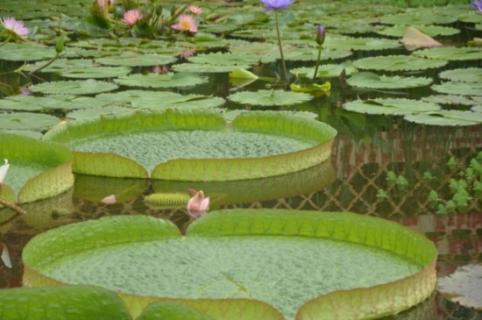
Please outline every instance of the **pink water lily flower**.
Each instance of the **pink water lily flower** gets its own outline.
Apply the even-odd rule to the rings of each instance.
[[[4,165],[0,166],[0,184],[1,186],[4,182],[8,172],[10,166],[8,160],[6,159],[4,159]]]
[[[203,11],[200,7],[194,5],[190,5],[188,8],[188,9],[192,14],[196,15],[200,15],[204,12]]]
[[[135,25],[138,21],[142,19],[143,17],[142,13],[137,9],[133,9],[125,12],[123,17],[122,21],[129,26],[131,26]]]
[[[187,207],[188,214],[193,218],[198,218],[203,215],[209,210],[210,198],[205,196],[203,192],[204,191],[197,191],[191,198],[188,202]]]
[[[182,15],[178,17],[178,22],[172,26],[173,29],[181,31],[187,31],[192,33],[196,33],[198,30],[198,28],[196,20],[192,16],[188,15]]]
[[[6,17],[1,19],[0,18],[0,23],[4,29],[5,29],[15,36],[16,36],[23,39],[27,38],[27,37],[29,33],[29,29],[25,26],[23,22],[15,19],[16,18],[10,17]]]

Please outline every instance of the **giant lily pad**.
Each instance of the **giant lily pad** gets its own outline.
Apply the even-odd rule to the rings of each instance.
[[[0,159],[8,159],[10,166],[5,182],[1,189],[0,196],[3,194],[3,188],[12,189],[19,203],[23,203],[51,197],[59,194],[67,190],[73,186],[73,176],[71,172],[71,153],[67,148],[60,146],[41,142],[35,139],[15,135],[0,133]]]
[[[385,76],[370,72],[360,72],[352,75],[347,81],[349,85],[355,87],[359,88],[374,89],[401,89],[421,87],[430,85],[432,82],[432,78],[420,77],[412,77],[390,76]]]
[[[56,81],[42,83],[33,85],[30,88],[31,91],[37,93],[60,95],[81,95],[94,94],[98,93],[111,91],[117,89],[118,85],[108,82],[89,79],[87,80]]]
[[[279,90],[260,90],[256,91],[250,91],[238,92],[228,96],[228,99],[232,101],[240,104],[244,104],[258,106],[279,106],[292,105],[302,103],[311,100],[313,97],[310,95],[305,93],[301,93]]]
[[[436,249],[431,242],[415,232],[399,225],[382,219],[341,212],[329,213],[277,210],[231,210],[214,212],[197,221],[188,228],[186,236],[181,236],[174,225],[169,222],[145,216],[122,216],[79,223],[49,231],[33,239],[22,252],[25,269],[23,283],[28,286],[47,284],[75,283],[90,284],[117,291],[124,300],[133,315],[138,315],[145,306],[151,302],[168,300],[188,304],[212,319],[244,319],[248,320],[287,319],[365,319],[398,313],[422,301],[431,295],[436,283],[435,269]]]
[[[126,307],[120,298],[114,293],[104,289],[88,286],[64,286],[62,287],[26,288],[6,289],[0,290],[0,313],[3,320],[68,320],[91,319],[105,319],[132,320]]]
[[[354,61],[354,66],[359,69],[365,70],[388,71],[414,71],[439,68],[445,66],[447,63],[447,61],[439,60],[432,60],[406,55],[392,55],[390,56],[382,56],[370,57],[361,59]]]
[[[59,126],[47,133],[46,138],[54,141],[66,143],[75,150],[74,165],[75,172],[88,174],[121,177],[147,177],[152,170],[152,177],[158,179],[198,181],[209,181],[250,179],[283,174],[304,169],[322,162],[328,157],[332,140],[337,132],[322,122],[272,113],[256,112],[239,114],[230,125],[218,112],[185,112],[168,110],[162,113],[138,113],[128,117],[109,118],[77,124],[73,123]]]
[[[264,201],[297,196],[319,191],[334,181],[336,177],[334,168],[330,161],[326,161],[319,165],[300,171],[278,176],[259,179],[241,180],[236,181],[210,182],[175,181],[155,180],[152,183],[154,191],[159,194],[187,194],[186,191],[190,189],[201,190],[211,198],[210,207],[215,208],[226,205],[252,203],[256,201]],[[92,182],[92,190],[100,189],[100,187],[95,187]],[[181,207],[186,207],[187,201],[181,203]],[[76,179],[76,188],[79,183]],[[98,191],[102,194],[105,192],[100,190]],[[106,185],[99,182],[99,185]],[[82,189],[87,191],[87,187]]]
[[[437,111],[441,109],[439,105],[433,103],[407,99],[394,99],[388,98],[384,99],[380,98],[379,99],[367,100],[357,100],[346,103],[343,106],[344,109],[355,112],[370,114],[397,115],[402,115],[433,111]]]

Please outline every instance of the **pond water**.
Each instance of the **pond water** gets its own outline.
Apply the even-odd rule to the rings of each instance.
[[[397,42],[403,34],[395,29],[410,23],[433,25],[435,38],[447,45],[462,47],[468,41],[482,36],[482,19],[470,12],[466,5],[447,7],[448,14],[437,8],[424,17],[396,6],[374,5],[367,9],[350,1],[343,9],[329,3],[318,8],[315,1],[306,1],[306,7],[285,13],[282,20],[288,25],[283,27],[289,69],[314,66],[316,50],[310,29],[316,21],[327,21],[330,37],[326,44],[331,50],[325,55],[332,58],[321,65],[345,65],[338,74],[325,79],[331,81],[331,93],[298,103],[260,108],[285,112],[326,122],[338,130],[329,160],[323,164],[297,173],[265,179],[222,183],[152,181],[106,178],[77,175],[74,189],[54,198],[24,205],[27,215],[14,217],[7,209],[0,212],[0,237],[9,249],[14,268],[0,267],[0,287],[20,287],[23,269],[21,258],[22,249],[33,236],[57,226],[111,215],[144,214],[170,219],[184,231],[190,220],[184,208],[155,208],[144,203],[143,196],[155,192],[185,192],[189,189],[204,190],[212,199],[212,207],[277,208],[332,211],[348,211],[389,219],[418,230],[434,241],[439,251],[437,267],[439,277],[450,274],[459,266],[482,261],[482,199],[480,190],[457,202],[455,198],[460,180],[469,176],[474,161],[482,158],[482,130],[480,122],[481,91],[477,92],[481,77],[465,85],[473,88],[472,92],[452,92],[453,88],[438,89],[426,85],[389,88],[360,88],[349,81],[354,61],[368,57],[412,54]],[[250,4],[227,2],[216,12],[214,4],[202,4],[210,14],[229,15],[239,25],[231,30],[226,23],[208,23],[204,26],[205,38],[192,41],[188,36],[180,39],[183,43],[173,50],[164,40],[138,41],[133,38],[122,38],[118,41],[84,37],[93,33],[77,17],[87,14],[86,1],[77,1],[70,4],[57,0],[44,1],[37,7],[16,8],[13,1],[6,1],[5,12],[27,20],[28,27],[38,26],[37,40],[53,45],[52,34],[62,29],[73,39],[67,45],[66,56],[77,61],[70,66],[63,60],[58,60],[40,72],[30,76],[13,72],[24,64],[8,57],[14,53],[5,45],[0,48],[0,84],[6,88],[0,103],[0,131],[16,132],[38,138],[60,120],[75,121],[133,113],[140,104],[148,109],[163,108],[163,102],[193,108],[203,100],[207,108],[223,108],[228,118],[240,110],[260,109],[255,106],[228,100],[234,92],[285,89],[281,81],[271,80],[232,85],[228,76],[233,64],[245,66],[263,78],[282,73],[280,64],[273,62],[277,56],[273,23],[259,16],[264,14],[255,1]],[[169,83],[154,87],[149,79],[141,79],[150,85],[130,86],[128,76],[118,81],[117,95],[101,94],[96,97],[98,85],[57,87],[28,96],[13,96],[22,88],[45,82],[77,78],[54,71],[71,69],[76,76],[86,67],[86,78],[96,78],[94,59],[110,53],[120,55],[123,47],[133,54],[146,53],[163,55],[170,70],[194,72],[195,80],[183,78],[179,83],[194,82],[194,86],[185,88],[173,80],[156,79],[156,83]],[[440,104],[444,109],[475,110],[469,120],[465,114],[459,122],[476,121],[468,126],[434,126],[414,123],[401,117],[382,114],[368,115],[342,109],[346,102],[359,99],[371,101],[376,98],[401,98]],[[459,58],[467,53],[457,52],[447,56],[446,63],[427,70],[417,65],[413,71],[396,70],[396,60],[381,66],[366,68],[388,76],[413,76],[433,79],[436,85],[446,81],[439,74],[445,70],[482,67],[482,49],[474,48],[476,58]],[[482,313],[455,304],[434,293],[432,298],[418,306],[391,319],[482,319]],[[237,152],[257,156],[271,150],[290,150],[304,147],[299,141],[265,139],[258,145],[249,144],[251,137],[243,136]],[[206,134],[182,137],[199,155],[216,154],[216,149],[229,143]],[[123,77],[128,73],[138,74],[149,72],[157,63],[141,63],[134,58],[111,63],[128,69],[96,70],[118,74],[107,78]],[[172,91],[178,96],[156,96],[134,91],[133,88],[159,92]],[[171,148],[180,142],[167,136],[156,142],[166,148]],[[107,150],[110,146],[103,140],[86,142],[90,147]],[[131,136],[130,144],[139,146],[153,138]],[[234,58],[222,53],[214,64],[205,52],[228,53],[235,53]],[[140,156],[150,167],[156,150],[151,150]],[[101,203],[102,198],[116,194],[118,202],[110,205]],[[196,139],[209,140],[214,146],[196,145]],[[24,48],[16,53],[28,57],[31,48]],[[181,52],[187,57],[194,52],[194,58],[172,58]],[[344,23],[337,24],[336,17],[326,18],[333,13]],[[227,99],[223,102],[208,100],[213,97]],[[266,64],[252,63],[253,56]],[[438,205],[430,198],[436,191]],[[187,94],[196,95],[194,100],[186,99]],[[448,203],[452,198],[456,206],[452,209]],[[454,33],[440,36],[435,31]],[[382,23],[394,21],[393,28]],[[78,97],[73,93],[74,89],[82,93]],[[56,19],[60,12],[67,14]]]

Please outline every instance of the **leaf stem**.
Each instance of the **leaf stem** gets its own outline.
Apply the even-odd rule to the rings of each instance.
[[[275,9],[275,20],[278,43],[280,54],[281,59],[282,63],[283,73],[284,80],[287,81],[288,79],[288,75],[285,61],[284,56],[281,38],[280,30],[279,25],[279,20],[278,13]]]
[[[313,81],[315,81],[318,73],[319,68],[321,61],[322,45],[319,45],[317,61],[313,77]]]
[[[29,75],[32,75],[48,67],[49,66],[59,58],[60,54],[61,53],[56,53],[56,55],[50,60],[45,64],[36,69],[29,73]]]
[[[1,199],[0,200],[0,205],[1,205],[12,210],[17,214],[21,215],[26,214],[26,211],[21,208],[18,206],[14,204]]]

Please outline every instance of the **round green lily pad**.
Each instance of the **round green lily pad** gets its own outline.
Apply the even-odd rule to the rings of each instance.
[[[433,111],[437,111],[441,109],[439,105],[433,103],[407,99],[377,98],[379,99],[365,100],[358,100],[349,102],[344,104],[343,108],[350,111],[368,114],[399,115],[402,115]]]
[[[136,320],[160,320],[164,319],[175,320],[213,320],[213,318],[207,316],[200,312],[196,309],[187,305],[179,303],[173,302],[158,302],[150,305],[146,308],[143,312]]]
[[[195,74],[179,73],[175,73],[159,74],[152,73],[148,74],[135,74],[119,78],[114,80],[117,84],[130,87],[160,88],[169,88],[186,87],[190,87],[201,84],[207,82],[207,78],[199,76]]]
[[[374,89],[403,89],[420,87],[429,85],[433,82],[431,78],[421,77],[412,77],[390,76],[385,76],[370,72],[361,72],[355,73],[346,81],[351,86],[359,88]]]
[[[88,79],[90,78],[94,79],[115,78],[127,75],[131,72],[131,69],[127,67],[117,67],[97,66],[93,66],[89,68],[72,68],[61,71],[59,75],[66,78]]]
[[[405,120],[416,123],[420,124],[436,126],[469,126],[478,125],[482,124],[482,113],[474,112],[470,111],[448,110],[440,110],[440,111],[408,115],[405,116]]]
[[[388,71],[414,71],[440,68],[444,66],[449,62],[441,60],[432,60],[406,55],[391,55],[389,56],[382,56],[370,57],[357,60],[353,63],[356,68],[363,70]]]
[[[32,42],[30,43],[8,43],[0,46],[0,60],[15,61],[33,61],[44,60],[53,58],[56,54],[55,49],[44,45],[38,44]]]
[[[0,157],[3,166],[3,159],[7,159],[10,165],[4,182],[6,186],[13,190],[19,203],[25,203],[55,196],[67,190],[73,186],[73,179],[71,164],[71,152],[65,147],[39,141],[39,140],[22,136],[4,133],[0,133]]]
[[[328,34],[324,45],[327,48],[334,50],[344,50],[367,51],[375,51],[391,49],[399,48],[401,44],[397,41],[392,39],[388,39],[367,37],[353,37],[337,35]],[[316,48],[311,50],[316,52]]]
[[[419,25],[442,24],[450,24],[456,21],[458,19],[454,15],[446,14],[442,14],[439,12],[435,12],[428,8],[426,9],[408,10],[403,13],[388,15],[381,17],[380,22],[387,24],[400,25]]]
[[[118,85],[108,82],[89,79],[87,80],[78,80],[56,81],[48,82],[32,85],[29,89],[33,92],[38,93],[58,95],[81,95],[94,94],[98,93],[111,91],[117,89]]]
[[[0,112],[0,130],[24,130],[43,131],[52,127],[61,121],[56,117],[50,115],[37,113],[24,112],[8,113],[4,113]]]
[[[457,95],[478,96],[482,96],[482,82],[473,82],[468,83],[452,81],[447,81],[449,82],[444,82],[440,84],[436,84],[431,87],[434,91],[441,93]]]
[[[313,96],[305,93],[301,93],[281,90],[260,90],[256,91],[246,91],[238,92],[228,96],[228,99],[234,102],[241,104],[245,104],[249,105],[269,107],[270,106],[281,106],[298,104],[312,100]]]
[[[86,174],[125,177],[147,177],[150,171],[153,178],[173,180],[208,181],[239,180],[277,175],[304,169],[324,161],[330,153],[329,147],[336,133],[334,129],[323,123],[299,117],[292,117],[271,112],[253,112],[240,114],[229,124],[218,112],[200,111],[175,111],[170,109],[162,113],[137,113],[127,117],[105,118],[95,121],[68,124],[52,129],[44,138],[66,143],[75,151],[74,164],[74,171]]]
[[[440,78],[447,80],[459,82],[478,83],[482,83],[482,68],[462,68],[458,69],[448,70],[442,72],[439,74]]]
[[[422,25],[418,26],[415,26],[418,30],[432,37],[441,36],[451,36],[460,33],[460,30],[452,27],[432,25]],[[390,27],[375,31],[379,34],[387,36],[398,37],[402,37],[404,34],[407,27],[406,25],[397,25]]]
[[[441,94],[439,95],[432,95],[425,97],[422,98],[423,101],[431,102],[433,103],[445,105],[456,105],[471,106],[477,103],[473,100],[465,96],[453,95],[445,95]]]
[[[189,227],[185,236],[181,236],[174,225],[169,222],[145,216],[124,216],[104,218],[54,229],[33,239],[23,250],[23,261],[25,266],[24,283],[30,285],[53,282],[91,284],[119,292],[135,316],[149,303],[171,299],[193,306],[207,316],[220,319],[280,320],[282,315],[287,319],[330,319],[337,320],[356,319],[394,314],[411,307],[429,297],[436,284],[435,269],[436,249],[428,239],[402,226],[381,219],[340,212],[330,213],[278,210],[237,210],[212,212]],[[244,302],[248,307],[241,309],[235,304]],[[258,306],[257,314],[253,312],[254,304]],[[223,314],[216,313],[222,307]],[[344,312],[340,314],[340,304]]]
[[[143,66],[145,67],[149,66],[164,65],[172,63],[176,61],[176,57],[168,55],[150,54],[135,54],[129,53],[116,56],[109,56],[96,59],[96,62],[105,65],[119,66],[130,67],[139,67]]]
[[[453,61],[457,61],[482,60],[482,48],[472,47],[442,47],[438,48],[432,48],[421,50],[415,51],[413,54],[414,56],[432,59],[446,60]]]

